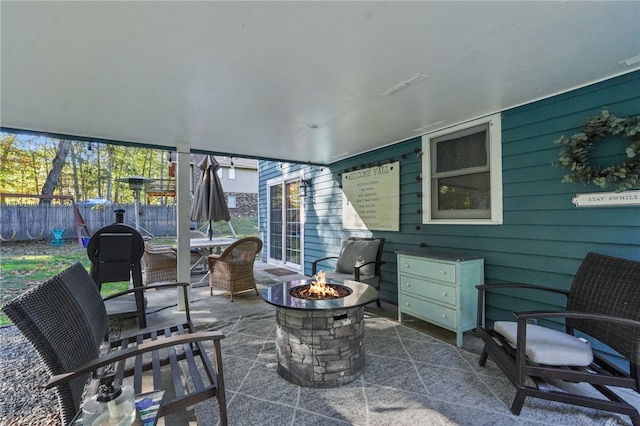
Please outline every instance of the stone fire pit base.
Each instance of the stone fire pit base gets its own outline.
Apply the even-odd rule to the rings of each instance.
[[[336,387],[354,381],[364,370],[364,306],[357,307],[319,310],[294,309],[283,307],[276,307],[277,332],[276,336],[277,368],[278,374],[292,383],[307,387],[320,388]]]

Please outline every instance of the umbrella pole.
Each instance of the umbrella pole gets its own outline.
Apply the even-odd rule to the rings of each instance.
[[[209,220],[209,224],[208,235],[210,240],[212,240],[212,222],[213,221]]]

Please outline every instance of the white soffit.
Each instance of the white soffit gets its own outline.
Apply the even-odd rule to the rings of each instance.
[[[640,2],[190,2],[1,2],[0,118],[2,127],[169,147],[187,141],[193,150],[325,164],[416,136],[416,129],[434,130],[636,70],[640,64],[629,59],[640,55]],[[421,74],[427,77],[385,96],[380,94]]]

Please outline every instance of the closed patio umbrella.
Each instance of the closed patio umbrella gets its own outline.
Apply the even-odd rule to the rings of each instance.
[[[230,217],[223,190],[222,185],[218,177],[217,172],[220,166],[212,155],[206,155],[198,165],[202,172],[200,180],[195,193],[194,199],[191,206],[190,214],[191,220],[200,222],[209,220],[209,225],[208,236],[212,240],[212,232],[211,223],[223,220],[229,222]]]

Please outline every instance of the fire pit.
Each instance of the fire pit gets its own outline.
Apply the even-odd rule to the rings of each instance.
[[[364,305],[376,300],[378,293],[373,287],[363,283],[348,280],[341,284],[330,282],[325,284],[338,293],[338,296],[306,296],[306,291],[318,283],[310,279],[286,282],[275,285],[263,291],[263,299],[276,307],[277,334],[276,339],[277,370],[279,375],[291,382],[305,387],[324,388],[334,387],[354,381],[362,372],[364,367],[364,347],[362,341],[364,334]]]

